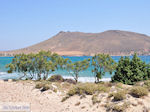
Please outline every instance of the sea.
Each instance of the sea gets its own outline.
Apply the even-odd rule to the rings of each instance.
[[[0,79],[6,80],[9,79],[17,79],[19,78],[21,74],[17,73],[7,73],[7,69],[4,67],[8,64],[11,63],[11,62],[13,58],[14,57],[0,57]],[[80,72],[79,77],[79,81],[82,82],[93,82],[95,81],[94,74],[92,72],[92,66],[89,66],[89,68],[87,70],[83,71]],[[81,61],[85,59],[92,58],[91,56],[62,56],[65,58],[69,58],[73,62],[77,61]],[[65,78],[74,78],[65,70],[58,70],[56,71],[51,74],[49,74],[49,78],[52,75],[56,74],[61,75]],[[114,73],[110,75],[109,73],[106,73],[104,77],[103,75],[102,81],[110,81],[112,76],[114,75]],[[138,56],[142,59],[140,60],[147,62],[145,63],[150,63],[150,56]],[[112,56],[113,59],[117,62],[118,62],[121,56]],[[131,58],[132,58],[132,56],[128,56]]]

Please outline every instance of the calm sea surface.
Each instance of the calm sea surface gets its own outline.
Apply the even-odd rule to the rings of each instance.
[[[12,63],[11,62],[13,57],[0,57],[0,79],[17,79],[19,76],[19,74],[17,73],[8,74],[7,71],[6,67],[5,69],[6,64]],[[79,79],[80,81],[89,82],[93,82],[94,80],[94,79],[93,75],[91,71],[92,67],[90,66],[87,70],[80,73],[80,77]],[[71,78],[71,76],[66,72],[68,71],[63,70],[60,70],[56,71],[49,75],[50,77],[53,74],[59,74],[66,78]],[[72,60],[73,62],[78,61],[80,61],[85,59],[92,58],[87,56],[75,57],[76,56],[68,57],[70,56],[66,56],[63,58],[68,58]],[[149,63],[150,61],[150,56],[139,56],[141,59],[147,63]],[[111,76],[109,73],[106,73],[106,74],[103,78],[104,81],[110,80]],[[120,58],[120,56],[112,56],[113,60],[114,59],[117,63]]]

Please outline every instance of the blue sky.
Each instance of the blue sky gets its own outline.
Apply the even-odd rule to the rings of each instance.
[[[37,43],[47,39],[56,34],[60,31],[70,31],[91,32],[95,33],[100,32],[107,30],[124,30],[142,33],[150,35],[150,0],[0,0],[0,50],[10,50],[14,49],[21,48]]]

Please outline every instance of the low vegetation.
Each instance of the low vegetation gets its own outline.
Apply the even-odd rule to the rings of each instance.
[[[48,80],[48,81],[55,82],[63,82],[64,80],[62,76],[60,75],[52,75]]]
[[[42,93],[44,91],[48,91],[46,90],[50,89],[49,85],[43,85],[43,88],[41,89]]]
[[[36,89],[40,89],[45,85],[42,83],[37,83],[35,87]]]
[[[106,104],[105,107],[106,107],[108,112],[126,112],[126,110],[129,106],[129,103],[125,102],[121,105],[115,104]]]
[[[150,65],[145,63],[146,62],[144,62],[135,54],[134,54],[132,59],[131,59],[128,57],[121,57],[115,70],[115,74],[112,78],[112,82],[120,82],[126,84],[132,85],[139,81],[141,81],[148,80],[150,77]]]
[[[113,100],[116,101],[120,101],[125,99],[126,97],[126,91],[122,90],[120,91],[119,91],[115,93],[112,94],[113,98],[114,96]]]
[[[140,98],[140,97],[148,95],[148,90],[146,88],[139,86],[135,86],[137,87],[132,87],[132,90],[131,88],[130,94],[135,97]]]
[[[146,80],[148,81],[145,81],[143,86],[148,89],[149,92],[150,90],[150,80]]]
[[[70,96],[68,95],[64,97],[63,97],[61,101],[62,102],[66,101]]]
[[[41,92],[45,91],[51,88],[49,87],[52,85],[44,83],[40,82],[41,83],[37,83],[35,86],[36,89],[41,89]]]
[[[76,94],[79,95],[83,95],[84,94],[88,95],[92,95],[97,92],[108,92],[110,88],[103,85],[102,87],[102,84],[87,83],[82,83],[80,84],[79,84],[75,86],[71,89],[69,90],[67,94],[70,96],[72,96]]]
[[[98,95],[93,95],[92,98],[92,103],[94,104],[102,102],[100,101],[102,100],[98,99]]]

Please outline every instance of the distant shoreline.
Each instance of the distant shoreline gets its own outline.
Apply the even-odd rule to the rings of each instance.
[[[91,57],[95,55],[60,55],[60,56],[73,57],[82,57],[86,56],[87,57]],[[132,56],[132,54],[130,55],[109,55],[112,56]],[[140,55],[140,54],[137,56],[150,56],[150,54],[144,54]],[[1,57],[15,57],[12,55],[8,56],[0,56]],[[101,53],[99,54],[104,54],[102,53]],[[17,54],[16,53],[16,55],[17,55]]]

